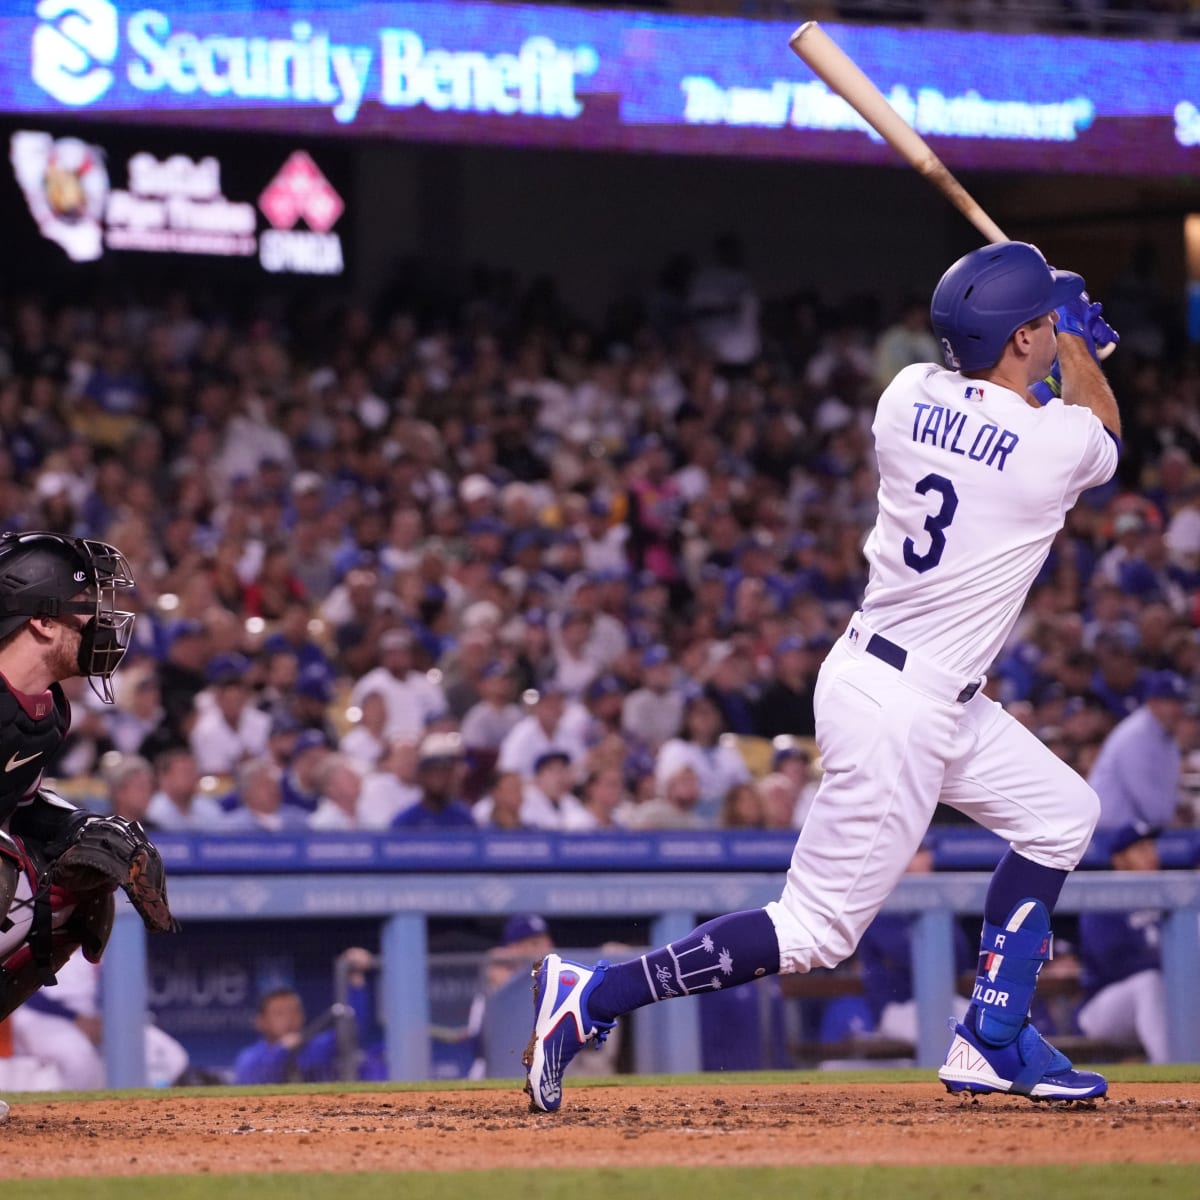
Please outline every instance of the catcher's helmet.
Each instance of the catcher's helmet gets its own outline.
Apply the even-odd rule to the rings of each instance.
[[[941,344],[948,368],[970,372],[990,367],[998,361],[1010,336],[1022,325],[1081,295],[1086,285],[1079,274],[1051,269],[1038,248],[1024,242],[1004,242],[983,247],[960,258],[945,272],[934,291],[930,308],[932,327]]]
[[[134,586],[130,568],[122,553],[108,543],[50,532],[34,532],[0,534],[0,638],[6,637],[33,617],[57,617],[71,612],[92,617],[82,631],[78,662],[80,673],[88,677],[97,696],[111,704],[113,697],[110,680],[129,644],[134,612],[116,608],[116,590]]]

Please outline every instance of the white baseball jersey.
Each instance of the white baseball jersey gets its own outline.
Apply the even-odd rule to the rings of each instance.
[[[900,645],[967,679],[983,674],[1005,642],[1068,511],[1085,489],[1106,482],[1116,470],[1118,443],[1089,409],[1056,401],[1037,409],[1013,391],[928,364],[916,364],[901,371],[880,398],[873,427],[881,481],[878,518],[864,548],[871,569],[862,609],[870,625]]]

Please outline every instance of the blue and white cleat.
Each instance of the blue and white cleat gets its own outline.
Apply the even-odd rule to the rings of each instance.
[[[533,1032],[522,1059],[528,1073],[525,1089],[530,1098],[532,1111],[554,1112],[559,1109],[562,1097],[562,1077],[565,1069],[579,1051],[592,1042],[598,1048],[616,1023],[592,1020],[587,1011],[587,999],[603,978],[609,963],[602,961],[590,968],[563,959],[551,952],[533,968],[535,1020]]]
[[[1028,1020],[1016,1039],[1003,1047],[992,1047],[982,1042],[968,1026],[951,1021],[954,1037],[938,1076],[950,1093],[1003,1093],[1026,1096],[1035,1101],[1086,1101],[1105,1096],[1109,1087],[1105,1078],[1097,1073],[1074,1069],[1069,1059],[1044,1040]]]

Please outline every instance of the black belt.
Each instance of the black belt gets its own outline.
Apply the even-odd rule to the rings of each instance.
[[[873,634],[866,645],[866,652],[886,663],[898,671],[903,672],[909,655],[905,649],[879,634]],[[975,680],[965,686],[956,697],[956,703],[966,703],[978,692],[982,680]]]

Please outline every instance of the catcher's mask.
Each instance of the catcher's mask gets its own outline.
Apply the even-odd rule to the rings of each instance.
[[[50,532],[38,531],[0,534],[0,638],[5,637],[35,616],[52,618],[71,613],[89,617],[82,629],[77,663],[80,673],[88,678],[94,692],[104,703],[113,703],[112,676],[128,649],[135,613],[116,607],[118,589],[132,588],[134,583],[128,562],[120,551],[108,543]]]

